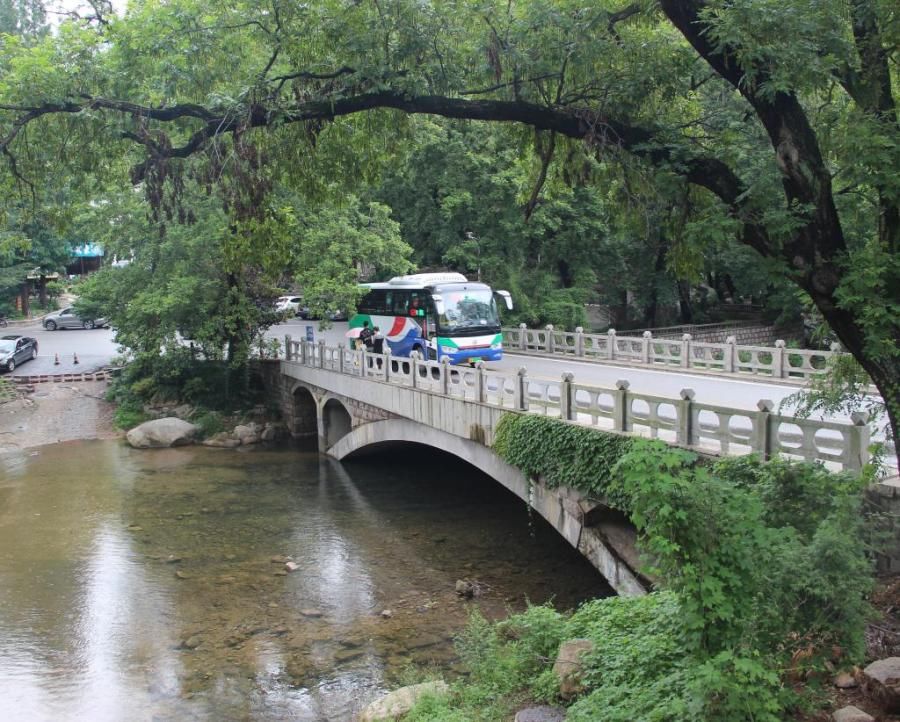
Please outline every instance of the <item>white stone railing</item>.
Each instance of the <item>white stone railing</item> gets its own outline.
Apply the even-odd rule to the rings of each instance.
[[[776,341],[774,347],[737,345],[731,336],[724,343],[694,342],[689,334],[684,334],[680,340],[653,338],[651,331],[645,331],[641,337],[619,336],[613,328],[604,334],[584,333],[580,327],[573,332],[561,331],[549,325],[542,329],[529,329],[523,324],[516,328],[503,328],[504,345],[507,350],[598,360],[616,361],[677,368],[696,369],[726,374],[748,374],[773,378],[804,380],[823,372],[830,357],[841,352],[839,345],[833,343],[831,351],[787,349],[784,341]]]
[[[732,454],[759,453],[764,459],[779,454],[808,461],[819,461],[834,469],[859,471],[869,458],[870,432],[867,413],[853,413],[850,422],[805,419],[774,413],[773,401],[760,400],[755,411],[697,402],[693,389],[682,389],[679,399],[632,392],[627,381],[619,381],[613,389],[578,384],[571,373],[563,374],[560,381],[530,378],[523,367],[513,374],[485,369],[482,363],[473,368],[451,366],[446,358],[439,362],[412,357],[393,357],[387,349],[385,354],[325,346],[324,342],[295,341],[285,336],[286,361],[360,377],[519,412],[535,413],[605,430],[647,436],[707,453]]]

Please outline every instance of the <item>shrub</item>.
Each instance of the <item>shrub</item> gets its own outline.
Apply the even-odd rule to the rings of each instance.
[[[570,709],[568,718],[576,720],[778,720],[797,699],[782,685],[779,672],[790,668],[801,649],[810,666],[820,666],[836,645],[853,661],[861,655],[873,571],[866,552],[861,504],[864,481],[845,474],[832,474],[819,465],[776,460],[765,463],[753,457],[700,464],[697,455],[656,442],[611,435],[543,417],[507,415],[498,426],[495,451],[531,477],[541,476],[549,486],[566,484],[587,493],[601,493],[630,516],[640,533],[639,542],[651,575],[669,592],[669,607],[657,599],[653,621],[641,615],[641,604],[605,600],[576,614],[568,628],[576,636],[607,639],[596,648],[587,677],[593,689]],[[544,696],[553,688],[545,673],[531,674],[533,688]]]
[[[214,411],[200,413],[193,421],[200,429],[200,434],[202,438],[208,438],[224,430],[225,424],[221,414]]]
[[[150,419],[150,417],[143,411],[143,405],[133,400],[129,400],[118,403],[113,416],[113,422],[116,427],[123,430],[129,430]]]

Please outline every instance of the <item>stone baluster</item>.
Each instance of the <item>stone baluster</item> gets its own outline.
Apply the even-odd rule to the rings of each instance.
[[[677,419],[676,442],[684,446],[690,446],[695,445],[693,417],[693,401],[695,397],[695,391],[690,388],[685,388],[680,391],[680,396],[681,400],[678,405],[677,414]]]
[[[583,327],[579,326],[575,328],[574,351],[576,357],[583,357],[585,354],[584,335],[584,331]]]
[[[476,365],[475,372],[475,400],[480,403],[485,403],[486,399],[485,379],[484,372],[485,365],[483,361],[479,361]]]
[[[325,368],[325,339],[320,339],[318,343],[319,363],[319,368]]]
[[[641,362],[648,365],[651,361],[651,349],[652,331],[644,331],[642,337]]]
[[[762,399],[757,402],[757,410],[754,427],[754,434],[755,438],[752,441],[752,447],[753,451],[757,452],[763,460],[767,460],[771,457],[773,449],[773,436],[772,413],[774,409],[774,402],[767,399]]]
[[[520,323],[519,326],[519,348],[523,351],[527,350],[527,327],[525,323]]]
[[[284,337],[285,359],[287,361],[292,361],[292,356],[291,337],[288,333]]]
[[[448,356],[443,356],[440,364],[441,372],[440,376],[441,380],[441,393],[445,396],[450,396],[450,360]]]
[[[417,388],[418,384],[418,373],[417,366],[419,358],[419,353],[413,350],[410,354],[410,361],[411,383],[412,388]]]
[[[552,324],[548,324],[545,329],[547,336],[547,352],[552,355],[555,351],[554,327]]]
[[[629,407],[628,390],[631,384],[626,380],[618,380],[616,383],[616,391],[614,392],[613,419],[614,430],[626,432],[630,430],[629,417]]]
[[[689,368],[691,359],[690,357],[691,349],[691,344],[692,338],[691,334],[683,334],[681,341],[680,362],[681,367],[685,368]]]
[[[392,352],[390,346],[383,346],[383,354],[382,361],[384,365],[384,378],[386,382],[390,382],[391,374],[391,362]]]
[[[736,371],[736,359],[737,355],[736,346],[736,339],[734,336],[730,336],[725,339],[725,345],[723,353],[723,371],[727,373],[732,373]]]
[[[851,413],[851,420],[853,424],[849,432],[849,445],[846,470],[859,472],[869,460],[870,430],[868,423],[869,419],[869,414],[863,410]]]
[[[786,345],[784,340],[775,340],[775,349],[772,355],[772,374],[774,378],[786,378],[788,374],[788,366],[785,349]]]
[[[607,358],[613,361],[616,357],[617,344],[616,337],[616,331],[613,327],[607,330]]]
[[[345,349],[343,345],[339,345],[337,349],[338,359],[338,369],[339,373],[344,374],[345,358]]]
[[[521,366],[517,371],[516,381],[514,391],[514,409],[522,411],[527,411],[529,407],[528,396],[528,390],[527,369]]]
[[[363,378],[368,376],[367,365],[369,362],[369,355],[367,352],[365,345],[361,344],[358,352],[360,360],[360,374]]]
[[[571,421],[575,418],[573,391],[572,384],[573,386],[574,375],[569,372],[562,373],[562,380],[560,386],[560,419]]]

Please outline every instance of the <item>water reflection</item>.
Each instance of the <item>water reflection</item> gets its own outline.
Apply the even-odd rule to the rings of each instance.
[[[138,453],[116,442],[65,443],[0,459],[0,707],[15,711],[13,720],[107,720],[163,718],[343,720],[383,690],[410,664],[435,663],[451,675],[458,669],[451,642],[475,604],[490,618],[552,597],[563,608],[609,591],[597,574],[546,526],[528,518],[522,503],[470,468],[447,459],[414,460],[404,453],[402,469],[386,460],[344,466],[319,455],[289,450],[226,451],[197,448]],[[456,597],[456,578],[477,578],[489,592],[474,603]],[[298,566],[292,574],[283,567],[287,557]]]

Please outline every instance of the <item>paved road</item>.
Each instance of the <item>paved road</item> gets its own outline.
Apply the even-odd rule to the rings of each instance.
[[[109,329],[82,329],[47,331],[37,324],[30,326],[11,326],[1,330],[0,335],[19,334],[33,337],[38,340],[39,353],[38,357],[19,366],[12,374],[16,375],[31,375],[88,372],[101,368],[109,364],[113,357],[119,354],[118,346],[113,339],[113,331]],[[54,364],[58,353],[60,364]],[[79,364],[73,363],[77,354]]]
[[[696,393],[696,400],[755,411],[758,400],[765,399],[773,401],[777,406],[784,398],[797,391],[803,385],[775,384],[749,380],[745,377],[729,378],[700,374],[691,374],[678,370],[672,371],[605,365],[595,362],[566,359],[543,358],[506,352],[502,361],[489,364],[488,368],[514,373],[519,368],[525,366],[530,377],[559,380],[564,372],[574,373],[576,383],[611,388],[621,379],[629,380],[631,391],[675,398],[683,388],[692,388]],[[305,337],[307,325],[312,327],[315,341],[324,338],[329,345],[346,343],[347,323],[335,323],[332,329],[320,332],[316,322],[307,322],[296,319],[270,329],[267,336],[282,339],[286,333],[296,340]]]
[[[576,382],[603,387],[613,387],[618,379],[628,379],[633,391],[677,398],[682,388],[693,388],[698,401],[754,410],[759,399],[768,399],[777,404],[800,387],[787,384],[773,384],[740,378],[693,374],[682,372],[606,365],[570,359],[539,358],[507,352],[502,361],[490,364],[489,368],[513,372],[524,365],[531,377],[558,380],[564,371],[573,372]],[[110,329],[46,331],[36,326],[4,329],[8,333],[19,333],[36,337],[39,343],[39,357],[18,367],[14,373],[24,375],[89,371],[106,366],[119,352]],[[336,322],[331,329],[320,330],[317,323],[294,319],[269,329],[265,336],[282,340],[287,333],[295,339],[305,338],[309,327],[316,341],[323,338],[330,345],[346,344],[347,322]],[[58,366],[54,364],[56,353],[61,360]],[[74,365],[74,354],[78,356],[80,364]]]

